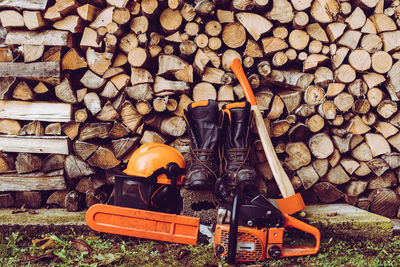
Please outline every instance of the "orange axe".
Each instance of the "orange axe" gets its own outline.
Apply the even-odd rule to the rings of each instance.
[[[242,87],[247,100],[251,103],[251,108],[254,112],[258,132],[265,154],[270,166],[275,180],[283,197],[282,199],[276,199],[277,207],[283,212],[287,214],[293,214],[305,208],[304,201],[299,193],[296,194],[290,180],[282,167],[276,154],[272,143],[266,128],[263,118],[256,101],[254,94],[242,67],[240,60],[236,58],[231,62],[230,67],[236,76]]]

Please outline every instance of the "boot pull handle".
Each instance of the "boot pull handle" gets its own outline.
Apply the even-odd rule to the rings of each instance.
[[[248,80],[244,72],[243,68],[239,59],[237,58],[236,58],[231,62],[230,67],[236,76],[243,89],[245,95],[248,102],[249,101],[253,107],[257,105],[256,99],[253,92]]]

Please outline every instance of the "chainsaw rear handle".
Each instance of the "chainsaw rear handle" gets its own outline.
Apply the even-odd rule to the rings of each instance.
[[[320,232],[317,228],[297,219],[286,214],[283,214],[285,218],[285,223],[283,227],[286,228],[294,228],[310,234],[314,237],[316,241],[315,246],[292,246],[288,247],[282,246],[282,252],[281,257],[301,256],[315,254],[319,251],[320,247]]]

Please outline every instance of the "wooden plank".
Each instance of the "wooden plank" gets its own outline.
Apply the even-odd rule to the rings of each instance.
[[[54,85],[60,83],[60,62],[42,62],[26,63],[16,62],[18,63],[12,62],[0,62],[0,77],[15,77],[31,79],[35,80],[44,81]]]
[[[55,122],[68,122],[71,120],[72,112],[72,108],[71,104],[63,103],[39,102],[12,101],[0,100],[0,118],[6,119],[25,120],[32,120]]]
[[[67,189],[64,177],[64,170],[60,170],[55,172],[46,174],[41,172],[26,174],[16,174],[18,173],[4,174],[0,175],[0,191],[26,191],[49,190],[63,190]]]
[[[27,136],[5,135],[0,135],[0,151],[7,152],[16,152],[39,153],[46,153],[65,154],[65,155],[69,154],[68,142],[68,138],[65,136],[60,137],[56,136]]]
[[[53,46],[67,46],[72,47],[72,37],[71,33],[67,31],[57,30],[33,31],[19,30],[14,31],[10,31],[7,35],[5,43],[8,45],[16,44],[20,45],[23,44]]]
[[[7,7],[19,9],[41,10],[44,10],[46,7],[48,0],[1,0],[0,3],[0,7]]]

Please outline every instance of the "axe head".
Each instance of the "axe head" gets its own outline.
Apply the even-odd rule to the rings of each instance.
[[[305,208],[305,204],[300,193],[297,193],[293,195],[288,197],[279,199],[275,199],[276,205],[278,209],[282,212],[290,215],[300,211],[304,209]]]

